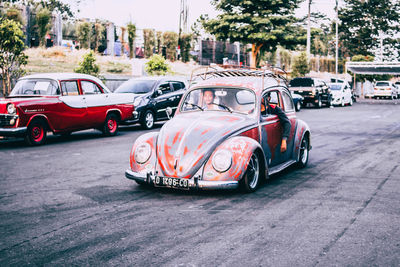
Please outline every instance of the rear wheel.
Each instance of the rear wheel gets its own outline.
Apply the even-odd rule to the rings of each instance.
[[[256,191],[260,181],[260,162],[257,153],[253,153],[248,164],[246,172],[240,182],[240,186],[242,190],[243,191],[248,193]]]
[[[296,111],[300,111],[301,109],[301,104],[299,100],[296,104],[295,109]]]
[[[25,137],[25,140],[27,144],[34,146],[41,145],[45,143],[47,135],[47,128],[46,124],[42,121],[41,120],[38,120],[31,122],[29,126],[28,125],[27,133]]]
[[[308,161],[309,157],[309,142],[307,137],[304,137],[301,143],[300,150],[299,160],[297,163],[297,164],[299,168],[303,168],[307,166]]]
[[[118,131],[118,125],[119,125],[118,121],[118,117],[114,114],[108,114],[104,123],[102,131],[105,136],[113,136],[117,135]]]

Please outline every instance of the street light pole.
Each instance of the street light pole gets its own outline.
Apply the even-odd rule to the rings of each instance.
[[[310,18],[311,14],[311,6],[312,0],[309,0],[308,5],[308,17],[307,34],[307,46],[306,48],[307,52],[307,56],[308,62],[310,62],[310,58],[311,42],[311,28],[310,30],[311,24],[310,26],[311,20]]]

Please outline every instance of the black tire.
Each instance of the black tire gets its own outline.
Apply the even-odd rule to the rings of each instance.
[[[105,136],[114,136],[118,134],[119,119],[118,119],[117,115],[113,114],[108,114],[104,123],[102,131]]]
[[[330,97],[328,102],[327,103],[327,107],[332,107],[333,105],[332,97]]]
[[[344,107],[345,105],[344,98],[342,98],[341,103],[341,107]]]
[[[349,106],[352,106],[353,104],[353,99],[351,97],[349,104]]]
[[[155,119],[154,114],[151,110],[147,110],[144,114],[141,120],[141,124],[143,128],[148,129],[150,129],[154,127],[154,125]]]
[[[320,95],[318,98],[318,102],[314,105],[318,108],[322,108],[322,100]]]
[[[43,145],[45,143],[47,136],[47,125],[41,120],[35,120],[29,124],[26,135],[25,136],[25,141],[28,145],[35,146]]]
[[[309,157],[309,141],[307,137],[304,137],[302,141],[301,140],[300,151],[299,159],[297,163],[298,168],[303,168],[307,166]]]
[[[299,100],[296,104],[295,109],[298,113],[301,109],[301,104]]]
[[[261,165],[259,157],[257,153],[253,153],[248,164],[247,170],[246,171],[243,177],[240,181],[240,187],[243,192],[250,193],[256,191],[260,183],[261,169]]]

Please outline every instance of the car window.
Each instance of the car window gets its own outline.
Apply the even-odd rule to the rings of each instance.
[[[166,94],[171,92],[171,90],[169,82],[164,83],[160,84],[157,90],[161,90],[162,94]]]
[[[79,93],[77,81],[62,81],[61,84],[62,91],[63,95],[79,95]]]
[[[182,82],[173,81],[172,83],[171,81],[171,83],[173,87],[174,91],[177,91],[185,88],[185,84]]]
[[[378,82],[377,81],[376,86],[389,86],[389,82]]]
[[[286,92],[282,92],[282,95],[284,106],[286,112],[290,112],[294,111],[294,106],[293,102],[291,98]]]
[[[59,95],[60,93],[59,87],[56,81],[52,80],[42,79],[26,79],[18,81],[10,95],[12,96],[15,95]]]
[[[267,103],[281,107],[279,96],[279,92],[277,91],[271,91],[269,92],[263,96],[261,104],[261,114],[265,116],[265,115],[269,115],[268,109],[266,107],[265,103]]]
[[[290,86],[293,87],[311,87],[315,84],[314,83],[313,79],[309,78],[295,78],[290,81]]]
[[[86,95],[91,94],[100,94],[102,93],[98,87],[97,85],[92,82],[88,81],[81,81],[82,93]]]

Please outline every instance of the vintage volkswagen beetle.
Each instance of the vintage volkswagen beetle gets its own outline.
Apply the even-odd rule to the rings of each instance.
[[[262,180],[267,178],[271,174],[278,172],[293,164],[303,167],[307,166],[311,139],[310,130],[306,123],[296,118],[295,110],[291,96],[284,79],[274,74],[257,71],[236,70],[211,71],[201,76],[206,79],[197,83],[184,95],[174,117],[162,126],[160,132],[149,132],[139,137],[134,143],[130,156],[130,169],[126,170],[125,176],[141,184],[149,184],[159,187],[168,187],[180,189],[234,189],[240,187],[247,192],[254,192]],[[283,109],[291,123],[290,136],[287,141],[287,151],[281,154],[280,147],[282,136],[282,130],[278,116],[265,113],[262,107],[262,98],[266,99],[267,93],[273,96],[272,100]],[[213,104],[214,108],[210,108],[206,103],[205,95],[214,95]]]
[[[25,137],[26,142],[31,145],[40,145],[45,143],[47,132],[51,131],[56,134],[67,135],[74,131],[93,128],[101,130],[107,136],[117,135],[119,122],[133,118],[134,109],[133,102],[134,94],[112,94],[99,79],[90,75],[73,73],[48,73],[25,76],[19,80],[8,97],[0,99],[0,136]]]

